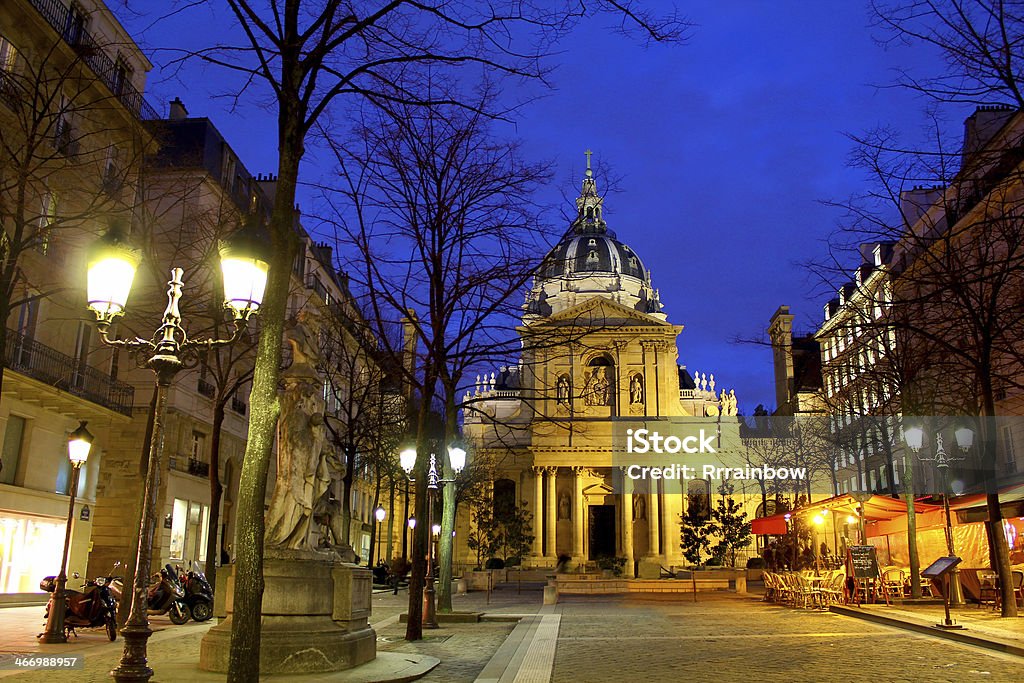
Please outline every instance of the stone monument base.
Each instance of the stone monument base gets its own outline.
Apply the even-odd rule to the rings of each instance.
[[[376,634],[368,624],[371,606],[372,575],[369,570],[344,563],[325,553],[273,551],[269,548],[263,570],[265,586],[262,604],[260,661],[260,674],[319,673],[348,669],[373,660],[376,655]],[[228,581],[219,586],[225,593],[226,619],[208,631],[201,642],[199,667],[205,671],[227,672],[233,616],[234,566]]]

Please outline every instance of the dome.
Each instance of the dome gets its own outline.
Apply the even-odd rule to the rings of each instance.
[[[637,254],[628,246],[617,239],[617,235],[608,228],[603,216],[603,197],[599,197],[588,157],[588,164],[580,196],[576,199],[577,215],[562,239],[543,259],[526,305],[527,313],[544,316],[572,306],[597,294],[664,319],[656,290],[652,290],[650,274]]]

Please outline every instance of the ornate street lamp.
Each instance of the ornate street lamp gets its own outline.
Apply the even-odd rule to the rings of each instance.
[[[935,453],[933,457],[924,457],[919,454],[923,447],[924,429],[916,424],[904,429],[904,437],[908,446],[918,457],[922,461],[932,461],[940,472],[945,522],[945,533],[948,556],[956,556],[951,523],[951,515],[949,503],[948,471],[950,462],[963,460],[965,456],[950,456],[945,452],[941,432],[935,432]],[[947,610],[950,605],[956,607],[965,605],[962,588],[959,580],[959,570],[955,565],[950,572]],[[958,427],[954,433],[955,439],[962,453],[966,454],[973,445],[974,432],[966,427]]]
[[[424,628],[438,628],[436,617],[436,607],[433,568],[433,538],[428,540],[427,555],[427,572],[424,596],[425,605],[422,624]],[[430,453],[427,480],[428,523],[433,520],[433,499],[440,487],[454,482],[455,479],[442,479],[438,471],[435,453]],[[456,477],[466,465],[466,452],[457,442],[448,447],[449,460]],[[410,480],[415,481],[410,475],[415,466],[418,451],[410,447],[400,452],[400,463]],[[434,524],[431,529],[436,536],[440,531],[440,525]],[[414,528],[415,519],[410,519],[410,528]],[[444,504],[442,498],[442,513]]]
[[[115,225],[92,246],[88,262],[88,306],[94,313],[102,341],[108,346],[147,356],[142,364],[156,374],[156,397],[138,537],[138,548],[129,615],[122,632],[125,642],[121,663],[111,672],[116,681],[147,681],[154,673],[147,665],[147,642],[151,633],[147,613],[147,596],[152,548],[156,525],[156,499],[164,441],[164,422],[170,385],[187,360],[196,359],[207,351],[234,343],[240,338],[250,318],[261,305],[267,278],[269,241],[259,217],[251,214],[233,235],[219,244],[224,284],[224,306],[231,317],[233,332],[228,339],[191,339],[183,328],[179,306],[183,285],[181,268],[172,268],[167,294],[168,300],[160,326],[151,339],[110,339],[109,328],[124,312],[134,275],[140,260],[138,251],[130,247],[119,225]]]
[[[380,531],[382,522],[386,519],[386,511],[382,506],[378,506],[375,510],[374,513],[377,524],[376,535],[376,555],[379,562],[381,557],[380,546]]]
[[[81,467],[87,462],[94,436],[86,429],[87,421],[80,421],[79,427],[68,436],[68,455],[73,471],[69,494],[69,503],[61,565],[50,604],[45,629],[39,637],[41,643],[63,643],[67,642],[64,626],[66,603],[67,559],[69,550],[77,492]]]

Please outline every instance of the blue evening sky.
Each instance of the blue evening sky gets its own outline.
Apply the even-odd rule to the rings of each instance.
[[[735,388],[743,412],[749,414],[758,403],[774,407],[771,354],[765,347],[736,341],[760,336],[777,305],[789,304],[800,329],[811,329],[820,318],[825,297],[799,263],[826,254],[825,241],[840,215],[820,202],[844,198],[863,189],[864,173],[846,166],[852,143],[843,135],[889,124],[913,136],[919,127],[924,102],[900,89],[875,87],[892,82],[897,65],[936,70],[941,64],[926,52],[876,45],[865,4],[859,1],[763,2],[734,0],[726,3],[685,3],[681,8],[695,24],[687,45],[645,47],[609,31],[601,20],[584,23],[562,45],[563,52],[555,57],[554,90],[524,109],[517,125],[506,132],[522,139],[528,156],[555,162],[556,178],[549,201],[556,202],[561,193],[575,196],[584,166],[583,151],[588,148],[620,178],[618,192],[606,198],[608,224],[648,265],[670,321],[686,326],[679,340],[680,364],[715,375],[719,388]],[[180,95],[193,116],[210,116],[253,173],[275,171],[276,145],[274,113],[246,102],[234,111],[230,100],[213,97],[229,87],[222,71],[188,63],[172,77],[167,54],[156,51],[147,89],[149,100],[165,109],[167,100]],[[180,19],[151,24],[166,2],[133,0],[128,6],[138,15],[130,17],[119,3],[110,3],[144,49],[204,45],[230,24],[229,10],[201,8]],[[307,164],[308,178],[321,171]]]

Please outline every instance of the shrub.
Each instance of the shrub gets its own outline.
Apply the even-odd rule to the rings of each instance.
[[[766,566],[766,562],[764,558],[758,557],[751,557],[747,559],[746,568],[749,569],[764,569]]]
[[[626,561],[626,557],[617,557],[601,556],[596,559],[599,570],[612,572],[616,576],[621,576]]]
[[[487,560],[485,564],[485,569],[504,569],[506,563],[500,558],[492,557]]]

